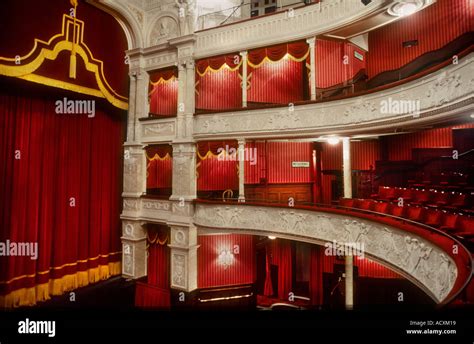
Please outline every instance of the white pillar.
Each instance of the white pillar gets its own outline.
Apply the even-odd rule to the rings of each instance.
[[[316,100],[316,38],[314,37],[312,38],[307,39],[307,43],[309,44],[310,60],[310,92],[311,100]]]
[[[344,198],[352,198],[352,174],[351,167],[350,144],[350,138],[346,137],[342,139],[343,147],[343,172]]]
[[[185,133],[185,122],[186,100],[186,87],[187,83],[186,81],[187,77],[186,68],[186,64],[182,62],[178,62],[178,80],[177,111],[177,127],[176,134],[177,138],[183,138]]]
[[[244,51],[239,53],[242,57],[242,107],[245,108],[247,107],[247,89],[248,77],[247,72],[248,74],[247,67],[248,55],[247,51]]]
[[[185,130],[184,137],[191,138],[193,134],[193,117],[195,110],[195,65],[194,60],[190,59],[186,63],[186,80],[185,103]]]
[[[354,304],[353,299],[353,256],[351,255],[347,255],[349,256],[345,256],[345,303],[346,309],[350,310],[352,309]]]
[[[245,202],[245,185],[244,187],[245,179],[245,139],[239,139],[238,142],[238,152],[239,174],[239,192],[238,201],[241,202]]]

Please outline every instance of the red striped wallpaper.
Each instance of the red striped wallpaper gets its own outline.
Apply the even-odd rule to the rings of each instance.
[[[378,263],[367,258],[361,259],[354,257],[354,266],[357,266],[358,268],[359,277],[382,278],[397,278],[402,279],[402,276],[386,267],[379,264]],[[323,272],[328,273],[333,273],[334,264],[344,264],[344,260],[336,260],[336,256],[323,255]]]
[[[397,69],[425,53],[439,49],[462,34],[474,30],[473,9],[473,0],[440,0],[426,9],[408,17],[369,33],[369,50],[367,68],[369,79],[382,72]],[[402,48],[402,41],[418,40],[418,45],[408,48]]]
[[[198,245],[200,245],[198,252],[198,287],[202,288],[253,283],[256,277],[255,259],[254,236],[250,235],[227,234],[221,235],[202,235],[198,236]],[[219,255],[224,251],[230,251],[233,255],[233,261],[226,267],[219,262]]]
[[[433,148],[452,147],[453,144],[452,139],[452,128],[474,128],[474,123],[462,125],[451,127],[433,129],[415,133],[391,136],[384,138],[387,143],[388,155],[388,159],[392,161],[408,160],[412,160],[412,148]]]
[[[375,170],[375,161],[380,160],[380,144],[378,140],[369,140],[365,141],[351,141],[351,165],[353,170],[369,170],[371,165]]]
[[[226,68],[223,68],[217,72],[208,71],[202,78],[198,74],[196,77],[196,109],[218,110],[233,108],[240,108],[242,104],[241,77],[240,79],[238,70],[232,71]]]
[[[155,85],[150,96],[150,113],[158,115],[173,115],[177,113],[178,84],[178,79],[170,80],[169,81],[160,83]]]
[[[268,170],[268,182],[273,184],[288,183],[308,183],[312,182],[312,144],[305,142],[267,142]],[[310,167],[306,168],[306,167],[297,168],[292,166],[292,161],[299,162],[310,162]]]
[[[365,56],[366,54],[364,50],[357,47],[352,44],[337,41],[323,40],[317,40],[316,49],[316,61],[317,77],[316,85],[320,88],[327,88],[341,83],[354,77],[360,70],[365,68],[366,60]],[[361,61],[354,57],[354,51],[356,51],[364,56],[363,61]],[[347,64],[345,64],[344,57],[347,54]]]
[[[245,184],[259,184],[261,178],[265,178],[266,170],[265,147],[265,142],[263,141],[247,142],[245,146],[248,152],[250,158],[255,156],[258,158],[253,162],[247,159],[245,162]]]
[[[306,68],[304,62],[298,62],[288,59],[283,59],[277,62],[267,62],[258,68],[254,69],[250,67],[248,71],[250,86],[248,90],[248,102],[257,102],[283,104],[304,100],[303,73],[303,68]]]
[[[198,164],[197,169],[198,176],[197,181],[197,191],[203,191],[222,190],[231,189],[235,190],[238,189],[238,179],[237,170],[238,162],[230,160],[219,160],[217,156],[211,156],[204,160],[197,159]]]

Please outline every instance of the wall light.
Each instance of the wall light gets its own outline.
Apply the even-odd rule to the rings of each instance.
[[[269,236],[267,237],[271,240],[275,240],[277,238],[274,236]]]
[[[224,269],[226,269],[231,265],[234,263],[234,256],[232,252],[228,250],[223,250],[219,255],[218,259],[218,263],[224,267]]]
[[[331,145],[336,145],[340,142],[340,138],[338,137],[329,137],[327,140],[327,142]]]
[[[474,118],[474,114],[471,114],[470,117],[473,118]]]
[[[405,3],[399,8],[399,12],[401,16],[407,16],[412,14],[416,12],[417,8],[417,5],[413,3]]]

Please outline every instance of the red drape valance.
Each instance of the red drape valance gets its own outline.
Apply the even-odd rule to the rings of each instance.
[[[146,148],[147,166],[147,189],[170,189],[172,186],[172,147],[169,145],[153,145]]]
[[[177,69],[175,68],[170,68],[166,69],[160,70],[150,73],[150,85],[155,84],[161,81],[167,81],[173,78],[177,78],[178,76]]]
[[[296,42],[276,45],[269,47],[262,48],[256,49],[249,51],[248,56],[248,62],[250,66],[254,68],[258,68],[265,60],[269,60],[275,62],[280,60],[288,54],[289,58],[294,60],[301,61],[305,60],[309,52],[309,48],[308,44],[304,41],[300,41]]]
[[[196,71],[199,76],[203,76],[209,71],[217,71],[221,69],[225,64],[229,69],[235,70],[239,68],[242,62],[242,59],[239,53],[231,54],[212,57],[196,61]]]
[[[197,145],[197,153],[200,160],[202,160],[207,156],[209,151],[210,152],[214,155],[218,155],[221,148],[225,150],[227,148],[225,147],[233,148],[237,150],[238,146],[238,144],[236,140],[227,140],[225,141],[216,141],[198,142]]]
[[[149,145],[151,146],[146,147],[146,153],[147,159],[148,161],[152,160],[155,156],[158,156],[158,158],[162,159],[166,157],[166,155],[172,156],[172,146],[170,145]]]

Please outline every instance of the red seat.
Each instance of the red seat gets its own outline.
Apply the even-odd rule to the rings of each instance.
[[[365,210],[373,210],[375,205],[375,201],[373,200],[363,199],[359,199],[355,201],[354,207]]]
[[[456,228],[457,223],[458,219],[458,214],[451,213],[447,212],[443,212],[443,215],[441,219],[441,224],[439,228],[444,231],[454,231]]]
[[[408,219],[412,220],[413,221],[422,223],[424,219],[425,209],[421,207],[416,207],[410,206],[408,209]]]
[[[401,189],[401,193],[400,196],[403,200],[404,204],[409,203],[413,200],[414,192],[414,190],[410,188],[403,188],[405,189]]]
[[[444,208],[454,210],[464,208],[467,204],[466,196],[465,194],[457,193],[453,193],[450,198],[449,203]]]
[[[398,217],[404,217],[404,216],[406,212],[406,207],[400,207],[397,205],[391,205],[390,210],[390,215],[392,215]]]
[[[430,209],[426,211],[425,224],[432,227],[438,227],[442,224],[441,223],[443,212],[436,209]]]
[[[341,198],[339,201],[339,205],[344,207],[348,207],[352,208],[354,205],[354,200],[352,199],[345,198]]]
[[[433,197],[432,201],[428,204],[428,206],[433,207],[443,207],[447,205],[449,200],[448,199],[450,194],[442,191],[434,191],[433,193]]]
[[[388,213],[389,204],[384,202],[377,202],[374,207],[374,211],[379,213],[386,214]]]
[[[389,201],[390,201],[395,198],[395,188],[391,187],[381,186],[379,186],[379,190],[378,194],[375,194],[371,195],[371,197],[378,200]]]
[[[456,235],[466,238],[474,238],[474,217],[468,216],[460,216],[460,219],[458,223],[459,224],[457,229],[455,232]]]
[[[411,203],[415,205],[424,205],[430,201],[431,197],[431,193],[427,190],[416,190],[415,193],[414,201],[412,202]]]

